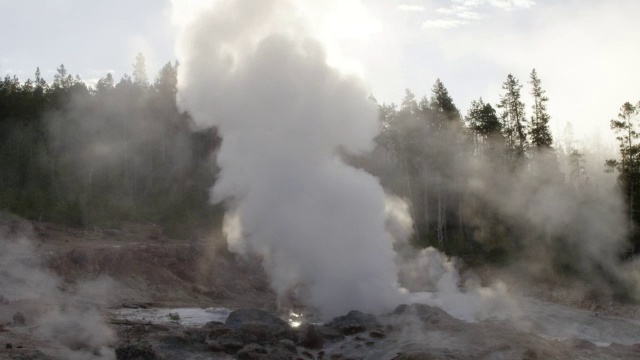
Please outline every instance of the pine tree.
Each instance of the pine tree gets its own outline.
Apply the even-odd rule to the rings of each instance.
[[[66,89],[70,88],[72,84],[71,83],[70,76],[67,71],[63,63],[56,69],[57,73],[54,76],[54,82],[53,84],[56,89]]]
[[[133,82],[140,87],[145,89],[149,87],[149,83],[146,71],[146,64],[145,57],[140,53],[137,54],[135,64],[132,66],[134,67],[133,74]]]
[[[430,108],[438,113],[444,115],[445,120],[454,121],[460,121],[461,117],[460,113],[458,109],[455,105],[453,101],[446,88],[439,78],[437,79],[432,89],[432,93],[430,105]]]
[[[618,118],[610,121],[611,128],[616,133],[619,144],[620,160],[614,159],[606,160],[607,171],[610,172],[617,170],[619,174],[619,181],[623,189],[627,195],[627,200],[629,208],[629,217],[633,225],[634,218],[635,205],[640,199],[638,188],[640,185],[640,174],[638,158],[640,154],[640,144],[636,143],[640,136],[638,127],[638,123],[640,112],[640,102],[635,105],[627,102],[622,105]],[[633,232],[636,237],[633,251],[637,250],[637,245],[640,245],[640,240]]]
[[[526,125],[526,121],[524,104],[521,100],[521,96],[520,91],[522,87],[514,76],[509,74],[502,87],[505,93],[501,98],[498,108],[502,109],[501,118],[503,125],[503,129],[507,142],[508,148],[515,157],[523,157],[527,146]]]
[[[107,75],[99,80],[96,85],[96,93],[99,94],[106,94],[113,90],[115,87],[115,83],[113,77],[111,73],[107,73]]]
[[[168,96],[175,98],[175,96],[177,93],[177,77],[178,65],[176,61],[175,65],[168,61],[161,69],[158,74],[155,81],[154,86],[157,91],[162,94]]]
[[[501,133],[502,128],[502,124],[497,117],[495,109],[488,103],[485,103],[481,97],[479,100],[473,100],[466,116],[467,127],[476,134],[481,142],[485,142],[492,135]]]
[[[553,142],[548,123],[551,118],[547,112],[547,104],[548,99],[545,95],[546,91],[541,88],[541,81],[539,78],[535,69],[533,69],[530,75],[530,83],[532,87],[531,94],[535,103],[532,105],[533,114],[531,118],[529,133],[532,145],[537,148],[550,148]]]

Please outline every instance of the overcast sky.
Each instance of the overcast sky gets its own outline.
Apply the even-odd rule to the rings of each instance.
[[[382,102],[399,102],[406,87],[420,96],[428,94],[434,81],[439,77],[447,87],[459,108],[465,112],[471,100],[481,97],[494,104],[498,101],[502,83],[509,72],[517,77],[528,94],[528,76],[532,68],[536,68],[549,97],[553,132],[561,131],[567,121],[572,122],[578,134],[590,141],[598,135],[610,138],[608,121],[615,116],[624,101],[640,101],[640,20],[640,0],[390,0],[382,1],[328,0],[316,1],[304,0],[313,15],[318,33],[328,45],[337,66],[360,73],[371,86],[372,94]],[[37,65],[50,80],[60,62],[71,72],[92,83],[110,71],[118,80],[125,72],[130,73],[136,54],[141,51],[147,59],[149,75],[152,80],[161,65],[175,59],[176,24],[185,21],[185,12],[208,0],[117,0],[103,1],[69,0],[0,0],[4,28],[0,36],[0,74],[14,74],[23,79],[31,77]]]

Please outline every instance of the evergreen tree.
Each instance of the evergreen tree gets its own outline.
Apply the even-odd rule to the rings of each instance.
[[[102,78],[97,82],[96,87],[96,93],[100,95],[101,94],[106,94],[112,91],[115,87],[115,85],[113,77],[111,73],[109,73],[103,78]]]
[[[541,88],[541,81],[539,78],[535,69],[533,69],[530,75],[530,83],[532,87],[531,95],[532,95],[534,102],[532,107],[533,113],[531,120],[529,133],[532,145],[537,148],[550,148],[552,144],[552,136],[548,124],[550,117],[547,111],[547,104],[548,99],[545,95],[545,91]]]
[[[439,78],[437,79],[432,89],[430,108],[440,114],[443,115],[446,120],[455,121],[460,121],[461,117],[460,113],[453,101],[446,88]]]
[[[509,74],[506,80],[503,84],[502,89],[506,91],[501,97],[498,108],[502,109],[501,118],[503,125],[503,129],[507,142],[508,149],[516,158],[523,157],[527,146],[526,125],[525,109],[524,104],[521,100],[521,96],[520,91],[522,87],[514,76]]]
[[[466,120],[468,128],[478,137],[480,142],[485,142],[493,135],[500,134],[502,128],[502,124],[497,117],[495,109],[488,103],[485,103],[481,97],[479,100],[473,100],[467,114]]]
[[[136,57],[136,61],[133,66],[133,80],[134,84],[144,89],[148,88],[149,83],[146,71],[146,63],[145,58],[142,53],[138,53]]]
[[[568,157],[569,173],[569,184],[574,186],[580,188],[589,183],[589,179],[586,172],[584,154],[577,149],[573,149]]]
[[[155,88],[161,95],[166,96],[175,97],[177,93],[177,79],[178,63],[172,64],[171,62],[167,62],[160,70],[156,78],[154,85]]]
[[[620,159],[614,159],[606,160],[607,171],[617,170],[619,174],[619,181],[623,189],[627,195],[627,199],[629,210],[629,217],[633,225],[634,219],[635,205],[640,199],[640,173],[639,165],[640,144],[636,143],[640,135],[638,127],[638,123],[640,112],[640,102],[635,105],[627,102],[622,105],[618,118],[610,121],[611,128],[617,134],[616,138],[619,143],[619,149]],[[637,250],[637,245],[640,245],[640,240],[632,230],[632,234],[635,238],[633,251]]]
[[[54,88],[59,89],[65,89],[65,90],[71,87],[72,83],[72,79],[68,73],[63,63],[55,70],[57,71],[55,75],[54,76],[54,83],[53,81]]]

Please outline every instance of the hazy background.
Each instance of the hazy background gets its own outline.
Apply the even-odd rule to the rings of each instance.
[[[317,14],[318,24],[314,24],[329,49],[330,57],[343,68],[363,75],[379,102],[398,102],[405,87],[419,94],[427,93],[436,78],[441,77],[464,114],[471,100],[480,96],[493,104],[497,102],[501,84],[508,72],[524,81],[532,66],[537,69],[550,99],[551,128],[557,139],[567,121],[572,122],[577,135],[589,143],[600,137],[611,138],[608,121],[615,116],[621,103],[640,98],[640,73],[634,71],[640,55],[635,38],[640,29],[636,16],[640,3],[632,0],[610,1],[586,0],[555,1],[547,0],[390,0],[353,2],[329,1],[308,1],[306,6]],[[0,75],[14,74],[23,79],[32,77],[36,66],[40,66],[44,76],[49,82],[62,62],[73,75],[78,74],[90,84],[111,71],[116,80],[129,71],[137,53],[141,52],[146,56],[149,73],[154,74],[167,60],[176,58],[174,46],[177,36],[176,24],[183,22],[205,2],[201,0],[184,1],[172,5],[170,1],[137,0],[131,1],[88,2],[77,0],[30,0],[22,1],[0,0],[4,30],[0,36],[3,46],[0,62]]]

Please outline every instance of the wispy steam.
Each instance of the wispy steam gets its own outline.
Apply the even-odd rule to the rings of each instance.
[[[8,303],[0,306],[0,316],[3,323],[10,319],[14,311],[25,314],[26,325],[30,326],[40,339],[51,341],[56,356],[62,356],[66,359],[115,359],[114,351],[109,346],[115,341],[115,335],[106,323],[97,307],[106,294],[97,290],[103,287],[105,283],[101,281],[91,284],[79,285],[72,294],[64,291],[60,279],[48,271],[41,262],[42,257],[36,250],[28,238],[30,231],[29,226],[19,220],[10,219],[8,225],[5,218],[0,218],[0,282],[0,293]]]

